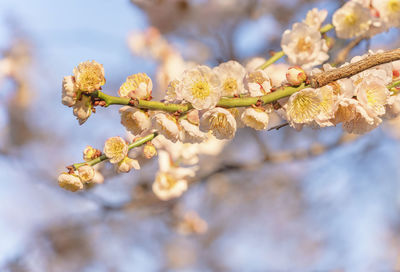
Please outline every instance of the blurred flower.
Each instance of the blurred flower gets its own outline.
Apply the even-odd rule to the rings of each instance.
[[[73,192],[83,189],[83,185],[80,179],[77,175],[73,174],[63,173],[58,177],[58,182],[60,187],[62,187],[62,188]]]
[[[139,170],[140,168],[139,162],[138,161],[133,159],[126,156],[125,158],[118,162],[117,167],[117,171],[126,173],[128,172],[132,169]]]
[[[326,18],[328,14],[328,11],[324,9],[325,10],[318,10],[317,8],[313,8],[313,9],[307,12],[306,19],[302,21],[307,24],[309,26],[319,31],[319,28],[320,30],[322,24]]]
[[[367,32],[369,29],[372,22],[371,14],[370,10],[359,3],[354,1],[349,1],[336,11],[333,15],[332,21],[336,31],[337,36],[340,38],[347,39],[359,36]]]
[[[80,178],[82,182],[87,182],[93,179],[95,174],[95,170],[91,166],[87,165],[84,165],[78,168],[78,172],[79,178]]]
[[[155,147],[151,142],[147,142],[144,147],[143,150],[143,154],[145,158],[150,159],[155,156],[157,155],[157,151]]]
[[[389,26],[398,27],[400,26],[400,0],[372,0],[372,4],[374,8],[378,10],[380,18],[381,19]]]
[[[291,30],[286,30],[283,34],[281,44],[282,49],[288,57],[289,61],[292,65],[298,65],[305,69],[309,69],[314,66],[319,65],[326,61],[329,57],[327,53],[328,48],[324,39],[322,39],[320,32],[316,29],[311,27],[304,23],[295,23]]]
[[[206,232],[208,228],[208,226],[207,222],[202,219],[196,212],[192,211],[184,214],[183,218],[179,223],[177,226],[177,231],[182,234],[184,235],[195,234],[202,234]]]
[[[125,140],[120,137],[116,136],[118,137],[112,137],[106,140],[104,147],[103,152],[109,159],[111,163],[116,164],[114,163],[118,163],[123,160],[126,156],[128,152],[128,147],[125,141]]]

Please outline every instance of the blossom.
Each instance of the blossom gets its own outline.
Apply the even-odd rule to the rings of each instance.
[[[348,109],[353,113],[353,118],[343,123],[343,128],[346,132],[356,134],[363,134],[372,130],[378,126],[382,121],[382,120],[375,115],[369,115],[365,108],[361,104],[361,103],[354,99],[350,99],[346,100],[352,102],[348,105],[352,108]]]
[[[64,189],[74,192],[78,190],[79,190],[83,189],[83,185],[80,179],[77,175],[73,174],[64,173],[60,174],[58,178],[58,185]]]
[[[180,139],[184,142],[195,143],[199,143],[203,141],[206,137],[206,135],[204,132],[200,131],[199,124],[194,124],[187,120],[184,119],[180,121],[180,125],[182,126],[184,134],[183,135],[183,139]]]
[[[356,88],[358,102],[359,100],[366,110],[371,115],[375,115],[379,116],[385,114],[385,106],[387,103],[390,96],[390,93],[386,86],[382,84],[378,78],[371,77],[365,78],[362,82],[358,84]]]
[[[269,120],[269,114],[262,108],[254,108],[250,107],[250,108],[245,109],[241,116],[243,123],[249,127],[253,128],[257,130],[263,130],[267,128]]]
[[[116,137],[112,137],[106,140],[104,147],[103,152],[110,161],[112,164],[118,163],[125,158],[128,152],[128,147],[125,141],[125,140],[118,136]]]
[[[180,101],[183,99],[180,95],[182,94],[179,91],[180,85],[180,81],[176,79],[169,82],[166,93],[165,100],[169,102]]]
[[[164,135],[165,137],[173,142],[176,142],[179,138],[180,130],[177,123],[176,118],[175,118],[169,114],[163,113],[161,112],[156,114],[153,118],[154,127],[159,133]]]
[[[143,149],[143,154],[145,158],[149,159],[157,155],[157,151],[155,147],[151,142],[147,142]]]
[[[132,169],[136,169],[136,170],[140,169],[140,166],[138,161],[127,156],[122,159],[122,160],[118,162],[116,167],[118,172],[122,172],[126,173],[130,171]]]
[[[137,74],[131,75],[127,77],[126,81],[121,85],[119,90],[118,92],[120,96],[125,98],[142,99],[148,99],[151,97],[153,85],[151,79],[144,73],[139,73]]]
[[[346,39],[356,37],[362,35],[368,31],[372,22],[371,14],[370,10],[359,3],[354,1],[349,1],[334,13],[332,20],[334,26],[338,37]]]
[[[206,109],[214,108],[218,102],[221,96],[221,86],[219,78],[217,74],[207,66],[202,65],[185,71],[182,78],[182,84],[180,90],[180,94],[183,99],[191,103],[195,109],[201,110]]]
[[[182,221],[178,223],[177,229],[179,233],[186,235],[195,233],[196,234],[201,234],[206,232],[208,228],[208,226],[207,222],[202,219],[196,212],[189,212],[185,213]]]
[[[237,128],[235,119],[231,113],[227,110],[222,108],[217,107],[208,111],[204,113],[200,121],[200,129],[203,131],[207,131],[211,130],[214,136],[218,139],[232,139],[234,136]]]
[[[396,27],[400,27],[400,0],[373,0],[372,3],[373,7],[378,10],[381,19],[390,26]]]
[[[129,131],[134,135],[138,135],[147,130],[151,128],[151,121],[150,117],[148,113],[142,110],[133,107],[127,106],[123,106],[119,111],[121,115],[121,124]]]
[[[308,69],[314,66],[321,64],[329,58],[327,53],[328,47],[324,39],[322,39],[320,32],[316,29],[311,27],[304,23],[294,23],[292,30],[286,30],[283,34],[281,42],[281,46],[284,53],[288,56],[289,62],[293,65],[298,65],[305,69]]]
[[[96,158],[101,154],[100,150],[94,148],[90,146],[88,146],[84,149],[83,154],[83,159],[86,161],[90,161]]]
[[[319,92],[315,89],[309,88],[305,88],[291,95],[286,105],[286,112],[288,120],[292,125],[296,123],[299,124],[306,124],[314,121],[317,116],[320,112],[320,105],[322,101],[322,98]]]
[[[187,179],[194,176],[195,172],[192,168],[186,168],[173,166],[169,154],[165,151],[161,150],[159,153],[159,166],[160,168],[156,175],[156,177],[152,187],[154,193],[159,199],[163,200],[167,200],[178,197],[188,189]]]
[[[293,86],[297,86],[304,82],[307,78],[307,76],[305,72],[302,68],[298,67],[292,67],[288,69],[286,73],[286,78],[289,84]]]
[[[76,101],[77,93],[78,91],[76,87],[75,86],[75,80],[73,76],[67,76],[63,78],[62,85],[62,104],[63,104],[69,107],[75,105]]]
[[[241,64],[236,61],[229,61],[224,63],[221,63],[218,67],[214,68],[214,72],[218,75],[221,83],[222,92],[222,96],[232,96],[240,94],[244,92],[243,79],[246,72],[245,68]]]
[[[76,88],[82,91],[90,93],[100,89],[101,86],[105,84],[106,81],[104,75],[104,69],[102,65],[93,60],[94,61],[89,61],[83,62],[73,69],[74,77],[75,75]]]
[[[245,75],[244,82],[246,88],[249,92],[251,97],[265,95],[271,91],[272,85],[271,80],[267,73],[263,70],[254,70],[256,71],[249,72]]]
[[[308,12],[306,16],[306,19],[302,21],[305,23],[309,26],[319,31],[323,22],[326,18],[328,14],[328,11],[326,10],[319,10],[316,8],[314,8]]]
[[[80,125],[82,125],[90,116],[92,112],[92,107],[91,98],[90,96],[82,95],[82,96],[79,101],[78,99],[73,107],[73,113],[77,118],[79,122]]]
[[[92,166],[86,165],[84,165],[78,168],[78,172],[79,178],[80,178],[82,182],[87,182],[93,179],[95,175],[95,171]]]

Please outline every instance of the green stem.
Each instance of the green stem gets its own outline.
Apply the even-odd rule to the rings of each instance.
[[[255,97],[227,98],[225,97],[220,99],[220,100],[217,104],[218,107],[228,108],[241,107],[247,107],[256,104],[260,100],[265,104],[271,103],[285,97],[289,96],[294,93],[304,88],[308,87],[304,83],[297,87],[293,87],[289,86],[281,87],[277,90],[271,93],[269,93],[263,96]],[[171,112],[179,111],[183,114],[193,108],[190,104],[168,104],[156,101],[138,100],[138,104],[133,107],[144,109],[157,110]],[[106,103],[107,106],[112,104],[133,106],[129,103],[129,99],[125,98],[115,97],[107,95],[99,91],[97,93],[97,97],[103,99]]]
[[[136,141],[129,145],[128,146],[128,150],[130,150],[136,147],[138,147],[154,139],[158,134],[157,132],[154,132]],[[103,161],[108,160],[108,159],[105,154],[104,154],[99,157],[87,162],[77,163],[76,163],[72,165],[75,170],[76,170],[82,166],[85,165],[93,166]]]
[[[270,57],[267,61],[257,68],[262,70],[274,63],[285,55],[286,54],[282,51],[278,51],[280,52],[276,52],[271,58]],[[331,24],[326,24],[320,28],[320,33],[323,34],[333,29],[335,27]]]
[[[389,90],[400,85],[400,80],[398,80],[391,83],[391,84],[387,86]]]

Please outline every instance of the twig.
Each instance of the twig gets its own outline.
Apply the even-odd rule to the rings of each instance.
[[[269,131],[274,130],[278,130],[289,125],[289,124],[287,121],[286,123],[280,124],[272,127],[267,130]]]
[[[396,49],[377,54],[371,55],[359,61],[333,70],[320,73],[311,78],[311,86],[314,88],[318,88],[326,85],[334,81],[344,78],[350,77],[375,66],[395,61],[400,59],[400,48]]]

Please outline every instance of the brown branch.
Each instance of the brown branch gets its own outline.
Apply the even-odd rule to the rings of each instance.
[[[375,66],[395,61],[400,59],[400,48],[388,51],[371,55],[359,61],[336,69],[317,74],[311,78],[311,86],[314,88],[318,88],[326,85],[334,81],[344,78],[350,77]]]

